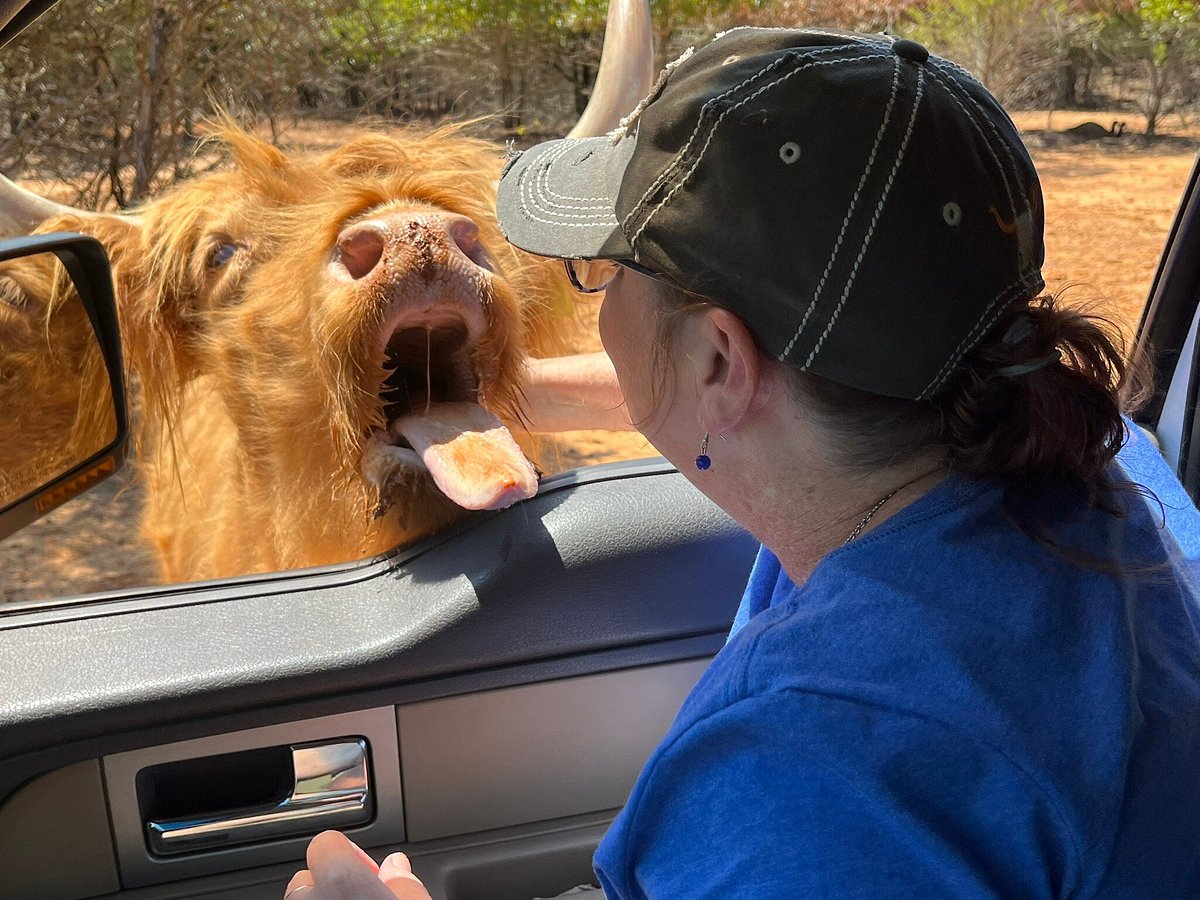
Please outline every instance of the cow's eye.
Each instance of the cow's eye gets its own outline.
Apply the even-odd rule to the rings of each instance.
[[[241,248],[240,244],[229,242],[216,244],[210,252],[208,257],[207,264],[210,269],[218,269],[222,267],[232,259],[237,252]]]
[[[0,304],[10,307],[22,312],[33,312],[32,305],[27,295],[10,277],[0,277]]]

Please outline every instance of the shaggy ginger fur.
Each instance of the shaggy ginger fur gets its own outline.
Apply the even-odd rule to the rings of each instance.
[[[495,276],[480,281],[479,296],[488,330],[472,350],[481,403],[511,424],[520,420],[520,368],[526,353],[545,356],[574,297],[558,264],[525,255],[504,242],[494,217],[494,192],[502,160],[496,146],[464,137],[455,128],[364,134],[328,154],[289,156],[225,121],[215,135],[232,153],[233,167],[188,181],[129,216],[54,217],[38,230],[69,228],[91,233],[105,245],[112,260],[127,358],[141,385],[142,415],[136,434],[149,494],[141,529],[159,552],[162,579],[173,582],[326,564],[375,554],[433,531],[464,514],[423,477],[409,479],[381,518],[373,517],[381,498],[359,472],[366,437],[386,424],[381,387],[387,372],[379,338],[386,306],[401,288],[364,287],[330,275],[339,234],[356,220],[394,213],[460,214],[475,222]],[[398,255],[396,283],[414,275]]]
[[[0,506],[16,501],[50,479],[74,467],[111,442],[117,435],[107,372],[89,319],[61,264],[50,252],[0,262],[0,409],[6,410],[7,426],[0,429]],[[37,458],[30,452],[38,447]]]

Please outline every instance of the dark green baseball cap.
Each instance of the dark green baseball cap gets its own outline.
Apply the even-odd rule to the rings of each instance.
[[[997,101],[967,72],[913,42],[884,36],[812,29],[736,28],[673,63],[625,125],[607,137],[551,141],[511,159],[498,186],[499,224],[514,246],[548,257],[629,260],[731,310],[746,323],[765,353],[801,369],[868,392],[911,399],[929,398],[943,388],[963,358],[1013,304],[1027,301],[1043,289],[1043,202],[1036,170],[1012,122]]]

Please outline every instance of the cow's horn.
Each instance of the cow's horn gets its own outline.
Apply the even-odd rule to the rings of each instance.
[[[45,199],[23,188],[0,174],[0,236],[7,237],[26,235],[31,233],[45,220],[56,215],[68,214],[90,218],[91,213]]]
[[[602,135],[615,128],[623,117],[632,111],[649,92],[654,81],[652,33],[648,0],[610,0],[603,52],[592,94],[586,109],[570,133],[570,137],[586,137]]]

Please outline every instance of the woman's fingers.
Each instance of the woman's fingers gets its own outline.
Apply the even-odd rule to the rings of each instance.
[[[316,871],[319,865],[331,860],[348,865],[356,863],[374,875],[380,868],[369,855],[340,832],[329,830],[319,834],[310,842],[306,855],[310,870]],[[319,862],[314,866],[314,856]]]
[[[315,886],[313,878],[310,872],[306,869],[297,872],[289,882],[285,890],[284,900],[291,900],[295,894],[295,900],[304,900],[305,894],[312,894]]]
[[[293,900],[393,900],[393,894],[379,879],[378,868],[368,855],[339,832],[327,831],[318,835],[310,842],[307,852],[308,867],[315,887],[312,892],[301,889]]]
[[[307,853],[308,869],[297,872],[287,886],[284,900],[431,900],[430,895],[412,872],[408,859],[403,853],[391,854],[380,867],[364,852],[343,835],[333,830],[318,835],[310,842]]]
[[[378,877],[398,900],[431,900],[430,896],[418,878],[412,873],[411,866],[405,854],[397,852],[387,857],[380,866]]]

